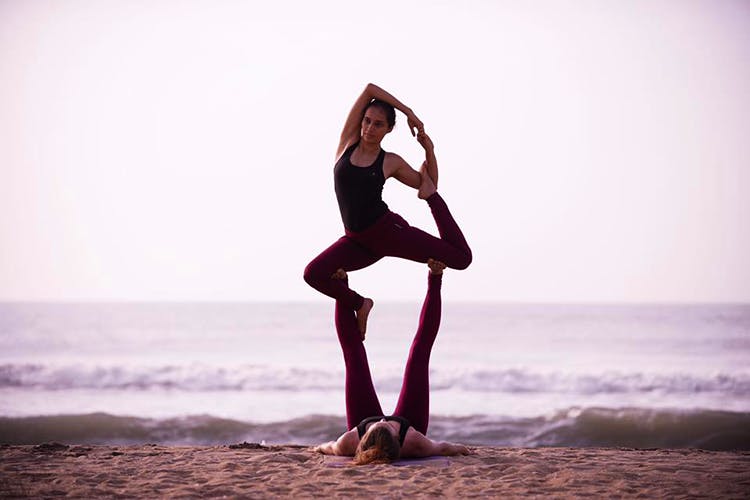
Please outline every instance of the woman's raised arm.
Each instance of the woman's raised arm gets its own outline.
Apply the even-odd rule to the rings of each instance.
[[[360,137],[361,123],[365,110],[370,102],[374,99],[380,100],[389,104],[403,113],[407,118],[407,122],[412,135],[416,135],[416,132],[423,132],[423,124],[416,116],[412,110],[395,97],[383,89],[374,84],[369,83],[362,92],[353,105],[348,115],[342,131],[336,157],[338,159],[348,147],[358,141]]]

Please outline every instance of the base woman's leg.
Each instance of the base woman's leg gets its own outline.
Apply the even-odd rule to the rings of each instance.
[[[368,417],[383,414],[372,380],[367,357],[355,316],[354,312],[340,301],[336,301],[335,320],[338,338],[343,352],[346,371],[345,388],[345,398],[347,417],[347,429],[352,429],[362,420]],[[337,280],[342,281],[345,286],[347,280]]]
[[[408,419],[413,427],[421,433],[426,434],[429,420],[429,361],[432,347],[436,338],[439,328],[441,316],[441,294],[442,274],[436,274],[430,273],[428,280],[428,288],[421,312],[419,326],[416,334],[412,343],[406,366],[401,390],[394,414]]]

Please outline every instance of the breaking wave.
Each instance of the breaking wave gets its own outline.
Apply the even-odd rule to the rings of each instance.
[[[573,408],[551,415],[532,418],[508,418],[478,415],[465,417],[436,416],[431,419],[428,436],[434,439],[477,445],[519,447],[563,446],[570,447],[689,448],[716,450],[750,450],[750,413],[714,411],[688,411],[629,408],[614,409],[600,408]],[[345,422],[341,416],[312,415],[280,422],[262,424],[203,415],[166,419],[151,419],[102,413],[27,417],[0,417],[0,444],[36,444],[53,441],[81,444],[135,444],[154,443],[170,445],[216,445],[247,441],[271,444],[292,444],[311,445],[334,439],[344,430]]]
[[[146,391],[157,389],[169,389],[192,392],[211,391],[282,391],[337,390],[342,387],[344,378],[342,370],[330,370],[247,365],[229,368],[195,364],[188,365],[140,366],[113,365],[109,366],[23,364],[0,364],[0,388],[59,390],[81,389]],[[511,393],[609,394],[646,393],[675,394],[719,393],[730,396],[750,396],[750,374],[715,374],[708,376],[684,374],[660,374],[611,372],[586,374],[572,373],[544,373],[519,369],[506,369],[496,370],[479,369],[459,371],[432,370],[431,375],[431,390],[445,390],[454,389],[476,392]],[[395,373],[381,381],[384,390],[398,391],[401,383],[401,373]]]

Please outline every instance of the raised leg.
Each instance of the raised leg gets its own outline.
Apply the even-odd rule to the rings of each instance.
[[[411,346],[404,374],[401,390],[394,414],[408,419],[413,427],[420,432],[426,435],[429,419],[429,363],[431,351],[439,329],[441,314],[441,300],[442,268],[438,272],[434,272],[431,261],[431,271],[428,278],[428,288],[420,316],[419,326]]]
[[[345,388],[345,398],[347,417],[347,428],[352,429],[362,420],[368,417],[383,414],[372,380],[367,357],[354,312],[340,301],[336,301],[335,321],[338,338],[342,349],[346,369]],[[341,281],[346,285],[346,279],[342,279],[340,274],[334,280]]]
[[[456,269],[464,269],[468,267],[472,260],[472,252],[460,228],[450,212],[446,203],[439,193],[435,192],[426,200],[430,208],[442,241],[447,242],[451,247],[457,251],[459,255],[453,259],[451,263],[443,260],[437,255],[431,255],[433,259],[443,262],[449,267]]]
[[[427,262],[429,257],[442,262],[452,269],[466,269],[472,261],[472,253],[462,232],[439,193],[435,192],[427,200],[441,237],[436,237],[418,228],[410,226],[403,218],[391,212],[386,220],[373,230],[355,237],[365,247],[371,250],[373,254],[381,256],[392,256],[420,262]]]

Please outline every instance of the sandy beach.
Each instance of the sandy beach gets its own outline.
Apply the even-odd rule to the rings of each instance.
[[[511,448],[477,447],[473,455],[382,465],[355,467],[336,457],[326,457],[300,446],[263,446],[245,443],[237,445],[204,447],[171,447],[156,445],[126,446],[79,446],[50,443],[37,446],[0,446],[0,498],[65,496],[78,498],[109,497],[239,497],[259,498],[327,496],[397,498],[430,497],[519,497],[523,496],[556,497],[741,498],[750,497],[750,452],[712,452],[699,450],[572,448]]]

